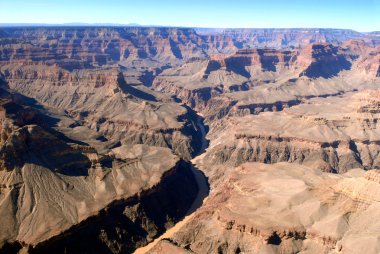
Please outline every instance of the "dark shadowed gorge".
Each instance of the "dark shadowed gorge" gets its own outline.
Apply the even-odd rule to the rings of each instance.
[[[199,28],[104,26],[54,26],[50,27],[0,27],[0,219],[0,253],[9,253],[259,253],[291,254],[296,253],[363,253],[379,253],[378,228],[380,186],[380,41],[378,33],[364,33],[342,29],[207,29]]]

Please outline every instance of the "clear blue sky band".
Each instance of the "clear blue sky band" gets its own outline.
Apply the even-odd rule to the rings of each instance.
[[[380,0],[296,0],[292,1],[284,0],[195,0],[188,1],[182,0],[61,0],[0,0],[0,23],[68,23],[73,22],[96,23],[117,23],[121,24],[136,23],[144,25],[157,25],[199,27],[225,27],[238,28],[257,27],[270,28],[307,27],[330,28],[346,28],[364,32],[380,30]]]

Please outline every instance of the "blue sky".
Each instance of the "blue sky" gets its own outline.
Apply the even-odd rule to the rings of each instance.
[[[118,23],[122,24],[135,23],[146,25],[156,25],[202,27],[223,27],[240,28],[251,27],[255,28],[262,27],[266,28],[273,27],[311,27],[334,28],[348,28],[360,31],[369,31],[380,30],[380,0],[296,0],[292,1],[284,0],[214,0],[107,0],[103,1],[95,0],[0,0],[0,23],[68,23],[73,22],[96,23]]]

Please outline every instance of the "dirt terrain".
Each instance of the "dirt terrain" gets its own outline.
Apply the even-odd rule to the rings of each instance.
[[[0,214],[2,226],[0,230],[0,253],[314,253],[369,253],[379,253],[378,223],[372,219],[378,215],[380,152],[380,42],[376,33],[364,33],[339,29],[206,29],[147,27],[16,27],[0,29]]]

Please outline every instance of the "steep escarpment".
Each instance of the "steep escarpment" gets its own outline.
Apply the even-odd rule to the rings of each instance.
[[[323,43],[307,45],[300,49],[279,50],[266,48],[262,49],[249,49],[239,50],[232,54],[210,56],[209,60],[199,60],[192,62],[188,62],[179,67],[172,68],[165,70],[154,79],[152,86],[155,90],[175,95],[183,102],[206,115],[213,110],[214,105],[220,105],[224,113],[222,115],[229,115],[225,112],[232,110],[231,115],[277,110],[300,103],[301,100],[308,99],[312,97],[322,97],[334,95],[346,92],[370,87],[374,84],[378,84],[377,72],[379,67],[378,54],[378,49],[369,47],[364,41],[350,41],[340,46]],[[219,118],[221,114],[214,112],[209,118]]]
[[[182,249],[183,253],[189,251],[196,253],[293,253],[301,252],[312,253],[359,253],[363,247],[367,253],[377,253],[380,244],[375,239],[377,234],[375,222],[367,217],[371,214],[375,217],[378,213],[378,184],[377,177],[379,173],[373,170],[366,173],[360,170],[354,170],[349,174],[337,176],[297,165],[285,163],[270,165],[255,163],[247,163],[235,169],[214,191],[192,221],[188,222],[175,236],[163,243],[171,245],[168,249]],[[167,253],[159,245],[149,253]],[[360,233],[365,228],[366,234]]]
[[[372,73],[373,74],[377,77],[380,77],[380,47],[378,46],[377,48],[368,52],[362,56],[359,63],[358,64],[358,68],[360,68],[364,70],[368,73]]]
[[[294,50],[278,50],[269,48],[259,49],[247,49],[237,50],[234,54],[223,59],[214,60],[210,61],[209,66],[217,65],[216,62],[219,62],[220,67],[226,67],[226,70],[234,72],[246,77],[248,78],[252,77],[249,71],[245,70],[245,67],[256,66],[264,72],[270,71],[275,72],[279,69],[284,69],[282,68],[289,67],[295,60],[296,56],[298,52]]]
[[[70,125],[73,127],[86,126],[102,135],[107,139],[125,144],[144,144],[171,148],[176,153],[189,160],[197,151],[197,146],[193,146],[196,142],[197,132],[193,126],[197,120],[191,110],[180,106],[169,98],[154,93],[142,87],[138,87],[127,84],[122,73],[115,69],[105,70],[85,70],[70,72],[57,67],[40,64],[24,64],[18,65],[8,64],[1,67],[10,89],[14,90],[24,95],[36,99],[39,103],[61,111],[76,121]]]
[[[46,241],[40,243],[34,247],[29,248],[29,253],[44,253],[48,252],[61,253],[81,253],[84,251],[87,253],[130,253],[136,248],[146,244],[172,226],[180,219],[184,216],[197,192],[197,188],[188,164],[181,162],[173,169],[165,174],[158,185],[152,189],[130,199],[114,201],[96,215],[87,219],[72,227],[61,234]]]
[[[303,104],[286,109],[281,112],[271,112],[254,115],[228,117],[221,121],[215,121],[210,127],[211,131],[209,136],[212,141],[203,161],[210,165],[230,165],[235,166],[248,161],[255,161],[267,163],[272,163],[284,161],[301,163],[310,167],[330,172],[345,172],[350,169],[359,167],[369,169],[379,167],[379,162],[377,158],[379,153],[379,138],[377,119],[378,98],[376,90],[338,97],[318,98],[309,100],[307,104]],[[210,173],[211,177],[215,173]]]
[[[153,82],[153,88],[175,95],[184,102],[200,111],[209,125],[210,131],[207,137],[210,141],[210,146],[204,154],[196,158],[195,163],[208,177],[212,191],[205,203],[185,225],[169,238],[161,240],[149,253],[337,253],[357,253],[365,241],[369,253],[377,253],[378,245],[376,239],[376,227],[371,227],[367,235],[359,234],[364,229],[358,224],[362,219],[368,227],[366,216],[376,213],[377,188],[371,176],[379,166],[378,98],[377,57],[378,49],[370,47],[363,41],[352,41],[340,46],[323,43],[314,44],[284,52],[271,49],[259,50],[240,50],[235,54],[225,55],[194,64],[190,63],[162,72]],[[351,242],[355,237],[361,243],[356,246]],[[177,76],[186,77],[186,83],[181,81]],[[369,171],[364,178],[364,169]],[[267,174],[268,178],[260,178]]]
[[[374,169],[380,168],[379,97],[379,49],[375,35],[336,29],[251,29],[215,31],[180,28],[114,27],[52,27],[48,28],[0,28],[0,217],[5,219],[0,231],[0,252],[59,253],[129,253],[146,245],[154,253],[330,253],[355,251],[366,246],[370,252],[377,249],[377,224],[367,220],[377,216],[378,176]]]
[[[184,28],[114,27],[40,27],[19,28],[1,28],[0,39],[0,61],[22,62],[29,61],[43,61],[50,64],[56,64],[68,70],[108,66],[120,64],[126,66],[159,68],[163,66],[174,66],[190,59],[201,58],[216,54],[232,54],[241,49],[262,48],[278,48],[298,47],[316,43],[328,43],[339,45],[349,40],[358,39],[365,41],[369,45],[374,46],[378,45],[378,40],[374,34],[364,34],[350,30],[334,29],[232,29],[220,31]]]
[[[175,223],[186,213],[197,193],[197,186],[188,164],[172,154],[169,149],[142,145],[125,145],[105,151],[100,151],[80,140],[73,140],[51,127],[38,125],[40,120],[46,120],[46,116],[37,109],[14,102],[12,94],[2,91],[1,121],[1,144],[0,198],[1,206],[0,213],[2,218],[8,218],[0,230],[0,240],[1,250],[15,253],[22,248],[31,252],[44,252],[52,241],[57,251],[65,252],[65,246],[60,250],[60,241],[64,242],[73,234],[87,234],[86,242],[81,238],[82,245],[76,245],[79,249],[71,250],[78,253],[82,247],[88,249],[89,242],[100,239],[92,251],[102,250],[115,253],[131,250],[150,241],[158,234]],[[82,225],[90,225],[89,229]],[[96,225],[97,231],[92,227]]]
[[[36,253],[43,253],[52,251],[66,253],[68,241],[73,242],[80,234],[81,239],[70,252],[79,252],[92,246],[94,254],[100,250],[114,253],[129,252],[151,241],[182,218],[191,206],[198,190],[190,165],[175,154],[189,161],[202,147],[200,138],[203,134],[198,126],[200,119],[192,109],[180,105],[171,97],[151,91],[139,84],[148,82],[149,73],[157,72],[169,63],[174,65],[191,57],[202,57],[202,52],[192,48],[196,42],[191,29],[134,29],[34,28],[30,30],[16,29],[6,30],[1,39],[1,60],[0,69],[4,99],[1,110],[1,166],[0,213],[9,223],[4,224],[0,232],[1,251],[15,253],[19,250]],[[140,66],[151,66],[152,70],[141,70]],[[192,42],[183,44],[187,39]],[[136,73],[130,70],[136,67]]]
[[[347,55],[343,54],[342,49],[335,47],[331,45],[312,45],[310,50],[309,48],[304,48],[304,52],[301,53],[301,56],[306,58],[300,61],[308,61],[307,58],[311,57],[311,61],[301,75],[304,75],[310,78],[315,78],[322,77],[327,79],[337,75],[340,72],[344,70],[349,70],[351,67],[351,61],[354,56]]]
[[[56,64],[63,68],[68,70],[97,67],[102,66],[117,66],[118,62],[124,65],[139,65],[138,61],[143,61],[146,59],[163,62],[163,65],[168,64],[174,64],[179,60],[204,56],[202,49],[198,48],[199,39],[196,33],[191,29],[179,28],[145,28],[141,27],[135,28],[109,28],[64,27],[60,28],[2,28],[3,34],[0,39],[0,60],[10,62],[41,61],[52,64]]]
[[[266,47],[275,48],[298,47],[314,43],[331,43],[339,45],[339,44],[351,39],[361,39],[365,40],[369,43],[379,43],[378,39],[373,36],[360,33],[352,30],[336,29],[309,29],[305,28],[301,29],[224,29],[203,29],[196,29],[208,46],[207,49],[214,52],[228,52],[232,53],[239,49],[256,47],[261,48]]]

